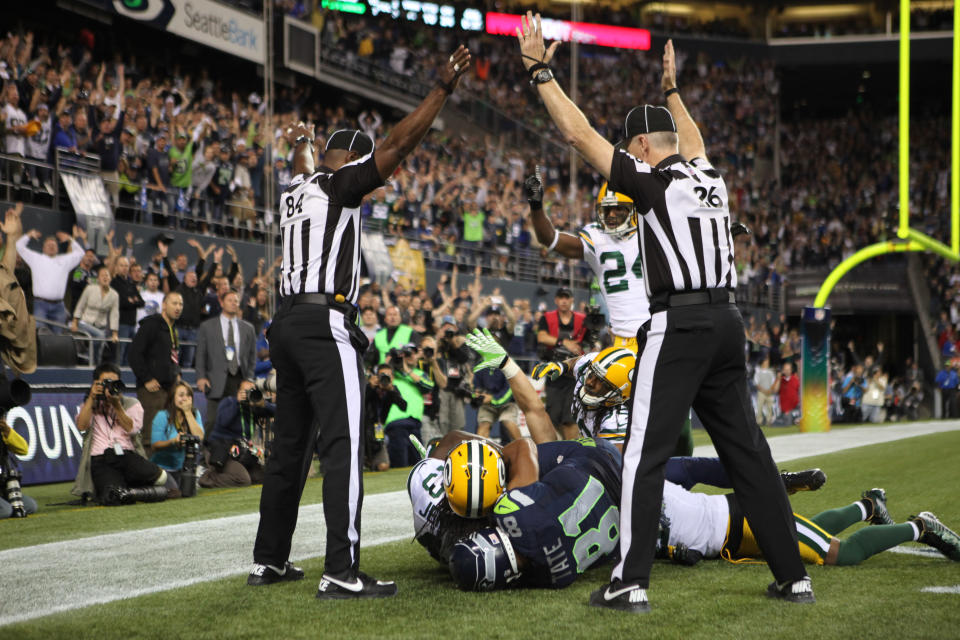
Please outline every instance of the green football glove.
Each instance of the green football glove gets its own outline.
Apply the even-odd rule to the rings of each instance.
[[[415,448],[422,458],[427,458],[428,454],[427,450],[417,437],[413,434],[409,434],[409,439],[411,443]]]
[[[547,362],[536,364],[532,372],[531,376],[533,380],[540,380],[545,379],[549,381],[553,381],[557,379],[566,372],[566,364],[562,362]]]
[[[481,362],[474,367],[474,372],[489,368],[499,368],[507,358],[507,354],[505,350],[493,337],[488,330],[473,329],[474,331],[467,335],[465,339],[466,344],[480,356]]]

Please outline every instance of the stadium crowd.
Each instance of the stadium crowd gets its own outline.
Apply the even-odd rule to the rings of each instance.
[[[281,132],[296,118],[317,122],[320,142],[336,129],[359,127],[379,141],[393,125],[375,110],[352,113],[305,88],[279,90],[274,121],[267,121],[260,96],[211,77],[206,69],[163,68],[117,54],[101,58],[93,34],[82,29],[72,43],[47,35],[9,34],[1,40],[3,179],[19,197],[43,203],[51,196],[49,168],[57,153],[96,154],[120,217],[217,236],[251,237],[261,233],[267,180],[282,188],[290,181],[290,150]],[[427,265],[450,272],[434,292],[392,282],[366,284],[359,303],[362,327],[375,346],[369,364],[372,421],[368,428],[372,469],[405,462],[401,452],[382,445],[390,423],[418,421],[427,433],[442,435],[463,413],[440,417],[451,406],[492,404],[497,391],[476,385],[458,339],[477,326],[498,331],[506,348],[522,362],[537,357],[536,337],[547,309],[482,288],[480,274],[505,277],[523,273],[545,283],[587,282],[589,269],[550,257],[532,234],[520,183],[538,165],[548,186],[544,206],[557,229],[575,232],[592,219],[599,178],[581,166],[570,189],[569,163],[548,147],[515,147],[506,137],[472,132],[434,132],[389,182],[362,205],[366,224],[393,241],[402,236],[422,250]],[[97,338],[88,363],[134,364],[144,319],[165,316],[178,367],[197,366],[201,391],[212,392],[206,417],[176,404],[177,382],[137,372],[147,454],[153,445],[173,474],[184,457],[163,455],[163,449],[182,446],[178,435],[209,426],[230,442],[250,436],[243,414],[248,394],[270,369],[265,337],[277,267],[259,263],[256,274],[245,274],[233,248],[190,242],[197,255],[171,250],[161,239],[149,263],[136,262],[132,233],[100,256],[86,246],[82,228],[44,240],[36,230],[24,230],[18,276],[37,316],[55,331],[67,328]],[[751,290],[779,289],[793,269],[833,267],[857,248],[889,236],[896,210],[895,121],[866,107],[841,118],[777,122],[779,81],[771,60],[712,59],[702,54],[679,60],[681,83],[702,127],[713,162],[727,178],[732,210],[754,233],[736,241],[739,278]],[[834,360],[833,417],[839,421],[915,418],[927,388],[914,363],[889,363],[878,353],[858,353],[854,344],[839,349]],[[752,316],[747,331],[757,418],[763,424],[793,424],[799,417],[799,336],[784,321]],[[455,33],[428,31],[383,17],[367,20],[322,13],[323,41],[401,73],[413,73],[413,62],[449,48]],[[657,56],[585,47],[580,63],[581,103],[601,133],[612,140],[620,137],[620,119],[637,98],[622,87],[658,86]],[[547,130],[548,116],[517,73],[511,40],[473,34],[476,65],[464,88],[535,131]],[[948,123],[934,117],[914,128],[912,207],[931,234],[946,228],[947,169],[939,140]],[[937,330],[944,357],[958,349],[957,274],[940,268],[934,304],[946,317]],[[215,333],[202,337],[212,320],[224,326],[223,346],[233,346],[236,361],[206,362]],[[944,393],[945,415],[956,415],[957,367],[952,365],[934,382]],[[224,473],[224,483],[254,481],[258,475],[245,467]],[[570,55],[562,48],[555,68],[564,83]],[[166,316],[166,296],[177,293],[183,309]],[[37,278],[54,264],[67,278]],[[457,281],[468,268],[475,277],[467,287]]]

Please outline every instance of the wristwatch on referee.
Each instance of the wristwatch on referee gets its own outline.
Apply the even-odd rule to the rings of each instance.
[[[301,135],[295,140],[294,147],[296,147],[303,143],[308,143],[312,148],[313,142],[309,137],[305,135]]]
[[[549,82],[554,79],[554,74],[548,65],[544,63],[538,63],[531,66],[528,71],[531,75],[530,84],[535,85],[544,84]]]

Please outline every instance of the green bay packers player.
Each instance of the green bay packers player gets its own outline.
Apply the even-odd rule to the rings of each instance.
[[[538,242],[564,257],[585,260],[596,277],[608,312],[608,321],[615,346],[624,346],[636,350],[636,335],[642,324],[649,319],[649,303],[643,277],[639,242],[637,238],[637,213],[630,197],[607,190],[606,182],[601,189],[595,207],[595,221],[585,226],[577,236],[556,230],[544,211],[542,205],[543,186],[538,176],[533,176],[524,183],[531,209],[531,220]]]
[[[525,190],[531,210],[531,220],[538,242],[565,257],[584,260],[590,267],[595,276],[607,310],[609,325],[614,347],[625,347],[636,353],[636,336],[641,326],[650,318],[648,297],[643,277],[638,233],[638,215],[632,199],[623,194],[610,191],[606,183],[601,187],[595,207],[595,220],[583,228],[577,236],[556,230],[542,207],[543,186],[538,174],[525,180]],[[675,455],[688,456],[692,454],[693,444],[690,419],[688,419],[680,436]],[[534,373],[535,380],[543,377],[555,379],[564,373],[562,369],[550,368]],[[614,419],[627,420],[627,409],[615,411]],[[623,421],[622,430],[625,434],[627,423]]]
[[[415,464],[408,477],[407,489],[413,510],[415,537],[439,563],[447,563],[454,544],[475,531],[491,524],[490,510],[502,494],[511,489],[531,485],[543,474],[552,470],[564,459],[593,458],[616,441],[601,429],[595,445],[585,445],[583,440],[554,444],[556,432],[543,404],[530,382],[495,339],[476,329],[467,339],[467,345],[481,356],[479,367],[497,366],[504,371],[520,409],[524,413],[532,440],[522,439],[503,447],[482,437],[462,431],[451,432],[432,447],[422,460]],[[589,367],[589,372],[583,376],[583,388],[578,394],[590,406],[596,405],[600,412],[624,406],[630,391],[626,370],[631,370],[628,350],[612,348],[598,355],[603,366]],[[718,458],[679,458],[669,459],[666,469],[666,479],[688,489],[699,482],[726,489],[731,485]],[[789,492],[818,489],[827,478],[819,468],[781,475]],[[563,476],[571,483],[574,476],[587,484],[590,479],[568,470],[555,475],[551,482]],[[561,576],[572,577],[561,571],[544,574],[552,576],[554,586]],[[607,475],[603,477],[610,493],[618,491]],[[561,555],[550,555],[558,568],[563,564]],[[609,456],[600,456],[605,466],[611,463]],[[576,543],[576,537],[564,542]]]
[[[896,524],[886,508],[886,495],[883,489],[875,488],[863,492],[860,499],[848,505],[822,512],[810,518],[793,513],[801,555],[806,562],[814,564],[848,566],[857,564],[876,554],[906,542],[917,541],[933,547],[951,560],[960,561],[960,537],[930,512],[921,512],[904,523]],[[668,481],[664,486],[661,534],[656,547],[660,557],[683,558],[683,563],[692,565],[704,558],[723,558],[734,562],[763,557],[758,544],[733,495],[710,495],[689,491]],[[875,526],[861,529],[841,541],[836,535],[851,526],[864,520]]]

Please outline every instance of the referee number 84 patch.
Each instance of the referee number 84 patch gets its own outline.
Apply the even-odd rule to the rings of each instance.
[[[298,199],[295,200],[293,195],[290,195],[285,198],[286,213],[286,217],[292,217],[295,213],[299,214],[303,213],[303,207],[302,207],[304,195],[301,193]]]

